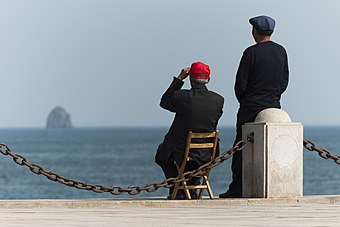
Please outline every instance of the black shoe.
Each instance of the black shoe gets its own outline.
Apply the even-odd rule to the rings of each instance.
[[[242,196],[237,194],[230,193],[229,189],[228,191],[227,191],[223,193],[219,194],[219,198],[242,198]]]
[[[198,197],[197,190],[190,190],[190,193],[191,199],[198,199]]]
[[[184,191],[180,190],[177,192],[176,198],[175,196],[175,200],[183,200],[187,199],[186,195],[185,195]],[[171,194],[167,196],[167,199],[170,200],[172,199],[172,194]]]

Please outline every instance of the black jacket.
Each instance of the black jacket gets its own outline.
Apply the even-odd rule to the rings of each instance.
[[[285,50],[282,46],[271,41],[259,43],[247,48],[244,52],[237,72],[234,90],[239,103],[240,103],[240,109],[247,110],[261,110],[267,108],[280,108],[280,101],[281,95],[287,88],[289,75],[287,54]]]
[[[161,99],[160,106],[165,109],[170,111],[176,113],[174,120],[168,132],[165,136],[163,143],[159,145],[156,156],[156,163],[166,163],[171,156],[176,162],[181,163],[183,157],[186,144],[187,135],[189,131],[198,132],[209,132],[216,130],[218,121],[222,114],[223,105],[224,101],[223,97],[216,93],[208,90],[205,85],[201,85],[190,90],[179,90],[183,87],[184,82],[176,78],[174,78],[172,83],[163,95]],[[206,162],[210,159],[210,154],[205,151],[195,153],[190,155],[198,164],[202,164]]]

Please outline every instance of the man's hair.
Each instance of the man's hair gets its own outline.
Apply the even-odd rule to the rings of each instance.
[[[209,79],[200,79],[192,77],[190,77],[190,80],[193,85],[204,85],[208,83],[209,81]]]
[[[259,35],[266,36],[271,36],[273,32],[273,30],[265,31],[261,30],[257,30],[257,32]]]

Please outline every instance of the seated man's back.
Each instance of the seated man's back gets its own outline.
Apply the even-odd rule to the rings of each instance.
[[[219,118],[222,116],[223,110],[223,105],[224,101],[223,97],[216,93],[208,90],[206,86],[210,79],[210,70],[208,65],[200,62],[195,62],[188,68],[183,69],[178,77],[173,79],[173,81],[169,87],[163,95],[160,103],[161,107],[170,111],[176,113],[175,118],[168,132],[165,136],[163,143],[159,145],[156,156],[156,163],[161,166],[165,174],[166,178],[176,177],[178,174],[174,161],[180,164],[183,158],[188,131],[199,132],[211,132],[216,130]],[[205,163],[210,160],[210,152],[206,150],[202,150],[191,154],[191,156],[197,164],[197,167]],[[191,90],[181,90],[184,83],[182,80],[186,78],[189,74],[190,76]]]

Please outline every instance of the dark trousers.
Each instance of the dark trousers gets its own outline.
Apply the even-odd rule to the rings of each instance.
[[[232,181],[230,185],[228,190],[230,194],[240,197],[242,196],[242,153],[243,152],[239,151],[233,155],[232,162],[231,171],[232,169]],[[257,115],[261,110],[245,111],[241,109],[240,108],[237,114],[236,133],[236,137],[233,146],[235,146],[241,139],[242,141],[242,125],[243,125],[248,122],[254,122],[255,119]]]
[[[176,178],[178,175],[178,171],[174,162],[172,158],[170,158],[167,162],[163,163],[158,163],[162,169],[164,173],[166,178]],[[192,161],[186,163],[186,167],[184,171],[185,172],[194,170],[198,168],[199,166],[196,162]],[[187,182],[188,185],[196,185],[200,184],[200,177],[197,177],[193,178],[188,181]],[[171,186],[169,194],[171,194],[173,190],[173,186],[172,188]]]

